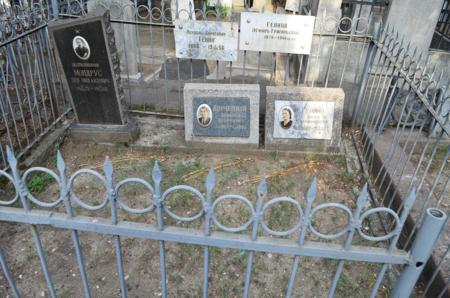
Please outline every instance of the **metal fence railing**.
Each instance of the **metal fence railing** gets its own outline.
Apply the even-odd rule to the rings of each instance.
[[[360,157],[376,189],[373,195],[378,203],[399,211],[404,205],[404,197],[416,185],[419,198],[414,205],[410,220],[401,240],[402,247],[409,247],[423,221],[427,208],[431,206],[442,209],[449,213],[450,199],[449,190],[450,172],[449,158],[450,152],[450,94],[448,78],[443,77],[441,72],[427,67],[427,58],[420,55],[403,42],[393,28],[388,28],[370,43],[368,57],[366,61],[364,75],[354,113],[354,138],[358,145]],[[447,222],[441,233],[439,243],[434,249],[433,257],[428,264],[428,279],[424,278],[425,283],[422,297],[444,297],[447,293],[450,281],[450,263],[448,259],[450,248],[450,224]]]
[[[432,49],[441,50],[449,52],[450,50],[450,8],[448,0],[444,0],[442,9],[436,26],[435,33],[432,40],[430,47]]]
[[[0,6],[0,137],[0,168],[4,168],[7,164],[5,150],[7,145],[20,156],[24,154],[64,117],[71,108],[65,99],[58,70],[55,64],[49,42],[47,28],[47,15],[43,6],[36,5],[30,6],[7,6],[3,2]]]
[[[60,9],[59,18],[78,17],[99,7],[109,9],[119,51],[121,55],[121,68],[124,88],[132,109],[139,109],[144,111],[169,113],[177,115],[183,115],[183,87],[186,82],[258,83],[263,87],[269,85],[340,87],[345,88],[348,99],[345,112],[350,116],[356,91],[353,87],[359,81],[364,60],[374,21],[381,18],[382,12],[360,9],[353,17],[339,16],[340,12],[330,13],[321,13],[316,18],[311,55],[297,55],[291,54],[255,52],[239,50],[238,60],[234,62],[226,62],[215,60],[182,59],[175,56],[173,21],[179,18],[215,21],[232,21],[239,22],[239,12],[245,10],[248,3],[242,1],[242,7],[236,6],[228,16],[223,11],[204,5],[199,7],[192,6],[182,9],[174,1],[170,7],[165,1],[129,1],[119,5],[115,2],[97,0],[86,3],[82,1],[67,1]],[[309,1],[300,1],[301,14],[307,15],[312,13]],[[355,3],[354,5],[363,7],[365,3]]]
[[[437,209],[429,208],[425,216],[423,229],[419,231],[417,238],[410,253],[397,249],[397,242],[416,197],[414,188],[410,193],[401,212],[397,213],[387,207],[367,208],[368,193],[365,185],[358,197],[353,211],[341,203],[314,203],[317,193],[317,183],[314,178],[305,197],[304,208],[297,199],[289,197],[269,198],[266,181],[263,177],[258,188],[256,201],[239,195],[225,194],[214,198],[215,174],[212,168],[207,175],[204,192],[188,185],[176,185],[162,190],[162,173],[156,161],[152,171],[153,185],[141,178],[128,178],[115,182],[112,161],[106,157],[103,173],[88,169],[80,169],[68,177],[64,160],[58,152],[57,159],[58,173],[43,167],[29,168],[22,174],[17,167],[17,160],[8,148],[8,158],[12,174],[0,170],[0,175],[12,184],[10,198],[0,202],[0,221],[13,222],[30,225],[50,295],[56,297],[55,287],[46,259],[39,231],[40,225],[70,230],[72,234],[73,246],[80,273],[85,297],[92,297],[78,233],[82,231],[111,235],[114,241],[118,278],[122,297],[128,296],[124,273],[121,237],[134,237],[159,241],[160,273],[162,297],[167,297],[168,292],[165,242],[176,242],[203,246],[203,274],[202,297],[208,297],[210,251],[211,247],[235,249],[248,251],[243,297],[248,297],[251,290],[253,261],[256,254],[263,252],[293,256],[292,267],[286,286],[286,297],[291,297],[301,256],[339,259],[327,297],[333,297],[346,261],[378,263],[382,265],[371,290],[371,297],[375,297],[389,264],[406,265],[393,290],[393,297],[408,297],[411,292],[425,262],[445,220],[445,214]],[[37,199],[28,188],[26,180],[34,173],[44,173],[51,176],[59,186],[59,196],[52,201]],[[99,180],[105,189],[104,200],[93,204],[83,201],[73,187],[82,175],[89,175]],[[275,204],[288,204],[298,215],[298,220],[285,230],[275,230],[267,224],[265,215]],[[342,230],[335,232],[324,232],[319,229],[314,219],[318,212],[330,209],[343,212],[348,220]],[[218,207],[231,202],[239,202],[249,211],[248,219],[241,226],[229,226],[218,215]],[[178,192],[189,192],[199,203],[201,207],[197,214],[180,215],[170,208],[168,197]],[[121,189],[130,183],[142,186],[148,193],[148,204],[142,208],[130,207],[121,196]],[[393,229],[383,234],[373,235],[362,226],[375,214],[388,214],[394,219]],[[131,221],[118,215],[119,209],[131,214],[145,215],[156,214],[156,224],[145,224]],[[20,291],[14,282],[15,276],[11,272],[0,248],[0,262],[14,297],[20,297]],[[170,218],[179,223],[201,221],[199,229],[165,225]],[[111,219],[95,217],[102,209],[111,209]],[[361,246],[353,242],[358,236],[372,245]],[[82,216],[80,209],[92,211],[91,217]],[[65,213],[59,213],[58,205],[65,205]],[[390,242],[383,246],[384,241]]]

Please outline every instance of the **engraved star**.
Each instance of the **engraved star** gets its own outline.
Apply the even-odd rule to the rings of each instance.
[[[78,34],[80,34],[80,30],[79,29],[75,29],[75,33]]]

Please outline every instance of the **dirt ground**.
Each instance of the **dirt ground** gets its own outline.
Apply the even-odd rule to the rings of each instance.
[[[300,200],[301,206],[305,205],[305,194],[313,178],[317,176],[319,193],[314,205],[324,202],[340,202],[353,209],[357,193],[363,184],[358,173],[347,167],[346,159],[341,156],[317,157],[313,155],[302,158],[283,158],[275,151],[271,157],[243,156],[220,154],[191,154],[171,152],[168,147],[158,151],[140,150],[123,147],[110,147],[78,144],[67,141],[61,150],[66,161],[69,176],[80,168],[90,168],[101,172],[105,155],[111,156],[114,166],[116,183],[127,177],[139,177],[151,182],[151,172],[154,161],[159,160],[163,175],[162,190],[178,184],[189,184],[204,192],[204,183],[209,166],[213,163],[216,168],[216,184],[213,197],[231,193],[243,195],[255,203],[257,186],[263,173],[267,176],[269,197],[288,196]],[[0,228],[1,247],[4,251],[22,297],[49,297],[29,226],[1,223]],[[161,297],[159,262],[159,244],[155,241],[126,238],[121,238],[128,297]],[[43,227],[39,227],[51,274],[59,297],[82,297],[83,290],[70,232]],[[90,233],[80,233],[81,241],[90,287],[94,297],[116,297],[120,296],[113,237]],[[166,242],[167,255],[168,297],[199,297],[202,292],[203,264],[203,247]],[[209,291],[210,297],[242,297],[248,252],[237,250],[210,248],[211,255]],[[256,252],[254,262],[250,297],[283,297],[286,291],[293,257]],[[326,297],[337,266],[337,260],[301,257],[294,297]],[[380,266],[366,263],[346,262],[336,293],[336,297],[367,297]],[[84,175],[75,180],[74,189],[83,201],[95,204],[103,202],[104,190],[92,176]],[[285,229],[298,220],[297,212],[285,204],[279,204],[272,207],[263,220],[273,229]],[[248,220],[248,211],[238,203],[224,203],[219,207],[218,214],[222,223],[235,226]],[[347,224],[344,213],[323,211],[313,218],[314,225],[322,232],[336,231]],[[177,215],[192,215],[201,208],[199,202],[183,192],[169,197],[168,204]],[[126,186],[119,194],[131,207],[144,207],[150,204],[151,196],[140,187]],[[33,193],[43,200],[49,201],[58,196],[58,188],[52,180],[29,177],[29,183],[33,184]],[[155,223],[154,214],[132,215],[119,209],[120,220]],[[83,210],[74,204],[74,213],[110,218],[109,206],[93,213]],[[0,297],[11,297],[6,279],[0,274]],[[198,228],[202,220],[189,224],[182,224],[165,216],[165,224]],[[389,297],[391,287],[386,277],[378,297]],[[367,243],[357,236],[353,243],[361,245],[385,245]],[[45,166],[55,169],[56,161],[53,157]],[[64,205],[59,205],[54,211],[65,212]],[[308,240],[318,240],[309,235]],[[342,243],[343,239],[339,239],[335,242]]]

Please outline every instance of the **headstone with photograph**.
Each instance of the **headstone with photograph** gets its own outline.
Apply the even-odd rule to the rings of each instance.
[[[90,139],[97,141],[126,142],[135,137],[138,131],[135,123],[128,118],[124,95],[120,80],[120,68],[119,57],[115,43],[114,33],[109,22],[109,13],[105,11],[98,11],[74,20],[62,20],[49,25],[49,31],[55,51],[58,64],[62,70],[62,79],[72,103],[77,122],[72,125],[72,133],[74,137]]]
[[[344,91],[340,88],[321,88],[299,87],[280,87],[268,86],[266,99],[265,144],[266,149],[294,150],[303,151],[340,151],[340,146],[344,98],[345,98]]]
[[[219,145],[215,148],[224,148],[227,144],[234,147],[251,148],[257,148],[259,143],[259,85],[255,84],[250,85],[242,84],[210,84],[188,83],[184,87],[185,137],[186,141],[189,145],[201,148],[207,146],[210,148],[214,145]]]

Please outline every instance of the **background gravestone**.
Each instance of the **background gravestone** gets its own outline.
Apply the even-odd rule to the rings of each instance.
[[[344,100],[345,96],[344,91],[340,88],[321,88],[299,87],[279,87],[267,86],[265,129],[265,149],[295,150],[302,151],[316,151],[320,152],[333,151],[340,151],[340,146]],[[289,121],[285,122],[283,117],[287,117]]]
[[[122,79],[138,80],[143,76],[139,69],[139,52],[138,25],[115,23],[111,24],[115,37],[117,51],[121,62],[121,66]],[[89,0],[87,3],[87,8],[89,13],[94,13],[98,9],[102,10],[106,9],[110,11],[111,18],[124,21],[135,21],[136,19],[135,11],[133,1],[115,0]]]
[[[84,16],[75,20],[62,20],[49,25],[49,31],[59,66],[63,71],[63,82],[68,91],[77,120],[72,127],[72,135],[76,135],[97,141],[114,141],[119,142],[126,141],[136,136],[137,126],[127,118],[127,108],[124,101],[124,94],[120,80],[120,66],[119,57],[115,43],[114,33],[109,22],[109,13],[104,11],[98,12]]]
[[[239,147],[244,148],[257,148],[259,143],[259,102],[260,92],[259,85],[255,84],[250,85],[242,84],[209,84],[187,83],[184,88],[185,137],[186,142],[190,145],[201,148],[211,148],[214,144],[219,145],[215,148],[223,148],[228,145],[235,148]]]

